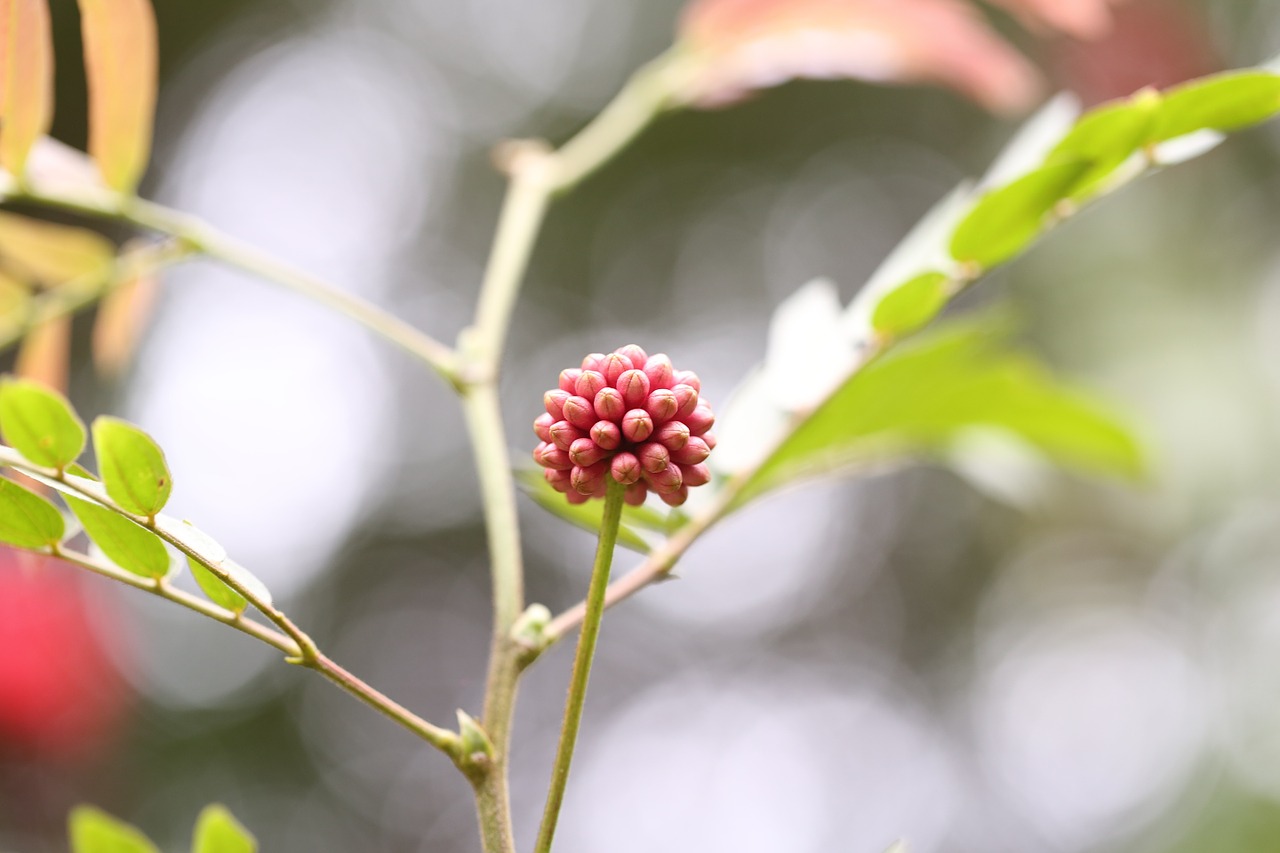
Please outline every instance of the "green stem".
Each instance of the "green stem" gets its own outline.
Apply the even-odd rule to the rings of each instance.
[[[586,601],[586,608],[572,671],[562,728],[541,827],[534,853],[549,853],[563,800],[582,716],[591,668],[605,608],[605,598],[620,522],[625,488],[610,478],[605,503],[598,544]]]

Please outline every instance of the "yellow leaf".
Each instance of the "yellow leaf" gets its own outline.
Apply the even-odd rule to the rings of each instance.
[[[0,261],[14,273],[29,277],[46,286],[53,286],[79,279],[107,275],[114,260],[114,244],[101,235],[86,229],[44,222],[9,213],[0,213]]]
[[[32,329],[23,340],[16,358],[15,373],[22,378],[34,380],[54,389],[65,390],[68,385],[71,332],[71,315],[65,315],[44,322]]]
[[[97,163],[107,184],[123,192],[133,192],[146,167],[150,152],[157,77],[157,40],[155,19],[149,0],[79,0],[89,92],[89,153]]]
[[[50,128],[53,104],[53,62],[49,15],[45,0],[0,0],[0,116],[4,119],[0,131],[0,164],[13,175],[22,176],[31,146]]]
[[[19,281],[0,271],[0,347],[7,338],[17,333],[27,321],[31,297],[29,290]]]
[[[110,293],[101,301],[93,327],[92,352],[95,366],[99,374],[108,378],[117,377],[127,368],[153,312],[159,291],[159,277],[153,273],[145,273],[125,282]]]

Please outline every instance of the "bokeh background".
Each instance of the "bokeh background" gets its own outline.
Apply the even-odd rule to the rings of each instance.
[[[982,472],[919,468],[778,495],[728,520],[688,553],[679,575],[608,615],[558,847],[564,853],[878,851],[904,836],[915,853],[1280,851],[1280,129],[1273,125],[1105,201],[963,300],[1012,306],[1033,346],[1064,375],[1121,403],[1152,447],[1156,473],[1138,487],[1054,477],[1013,495]],[[448,341],[468,321],[504,185],[488,153],[505,136],[567,137],[613,94],[632,69],[669,45],[679,0],[226,0],[157,0],[164,77],[148,196],[189,211],[375,301]],[[483,531],[467,443],[455,402],[435,377],[342,319],[267,285],[203,262],[167,273],[163,301],[133,371],[113,385],[95,379],[79,335],[71,395],[85,415],[111,411],[143,423],[166,448],[177,479],[172,508],[217,535],[337,660],[436,721],[479,706],[489,624]],[[813,276],[831,276],[847,299],[918,218],[962,178],[979,174],[1016,127],[942,90],[795,82],[725,111],[673,113],[552,211],[521,301],[502,388],[513,440],[528,445],[542,390],[583,353],[634,341],[697,369],[718,403],[762,355],[771,308]],[[269,649],[179,609],[61,567],[0,566],[0,642],[24,650],[0,667],[0,850],[61,851],[68,808],[89,801],[134,822],[176,852],[203,803],[224,801],[274,853],[339,850],[439,853],[478,850],[469,789],[446,760],[313,675],[283,666]],[[1280,51],[1280,6],[1266,1],[1133,0],[1111,38],[1085,44],[1009,31],[1055,82],[1091,100],[1265,59]],[[572,650],[562,643],[525,678],[513,758],[516,822],[527,844],[540,813]],[[584,592],[593,539],[522,502],[531,599],[561,609]],[[59,53],[57,137],[82,145],[84,92],[74,3],[54,2]]]

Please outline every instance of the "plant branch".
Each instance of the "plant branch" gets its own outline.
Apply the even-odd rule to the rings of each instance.
[[[590,673],[605,608],[605,599],[621,516],[625,487],[609,477],[597,549],[590,581],[582,627],[575,656],[560,737],[542,822],[534,853],[550,853],[556,827],[564,796],[583,712]]]

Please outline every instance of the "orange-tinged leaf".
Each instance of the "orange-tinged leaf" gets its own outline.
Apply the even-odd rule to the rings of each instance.
[[[1110,31],[1113,21],[1110,7],[1117,4],[1118,0],[990,0],[995,4],[1007,8],[1029,26],[1057,30],[1077,38],[1092,39],[1102,37]]]
[[[68,385],[71,335],[71,316],[65,315],[44,322],[32,329],[23,340],[18,352],[14,371],[19,377],[36,381],[48,387],[65,391]]]
[[[107,184],[123,192],[133,192],[146,167],[150,152],[157,79],[157,40],[154,14],[149,0],[79,0],[89,92],[89,153],[97,163]]]
[[[93,327],[92,352],[95,366],[100,376],[113,379],[123,373],[131,361],[141,337],[153,313],[159,291],[159,277],[153,273],[145,273],[125,282],[107,295],[100,303]]]
[[[0,263],[11,272],[47,286],[54,286],[79,279],[108,275],[116,253],[113,243],[95,232],[81,228],[45,222],[14,214],[0,212]]]
[[[22,176],[31,147],[50,127],[53,105],[53,61],[49,14],[45,0],[0,0],[0,116],[4,120],[0,130],[0,164],[13,175]]]

